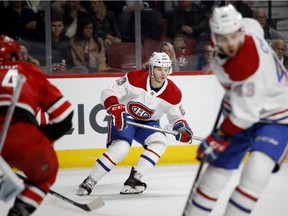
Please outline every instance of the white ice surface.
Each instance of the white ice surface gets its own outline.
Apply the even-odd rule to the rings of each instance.
[[[103,199],[106,205],[91,212],[86,212],[49,194],[38,209],[32,216],[93,216],[91,215],[103,216],[181,216],[185,204],[199,165],[176,165],[174,166],[157,166],[144,176],[142,180],[147,183],[147,189],[143,194],[137,195],[120,195],[119,193],[125,180],[128,176],[130,171],[130,167],[117,167],[101,179],[94,189],[91,195],[87,197],[80,197],[74,194],[78,186],[88,174],[90,170],[86,169],[61,170],[58,175],[57,180],[52,189],[57,192],[75,201],[82,203],[88,203],[100,195]],[[280,172],[272,176],[268,185],[258,202],[258,203],[251,216],[288,216],[287,204],[288,196],[288,164],[284,164]],[[239,179],[241,169],[235,172],[230,183],[228,184],[211,216],[221,216],[225,207],[228,197]],[[13,203],[4,203],[0,200],[0,215],[5,216]]]

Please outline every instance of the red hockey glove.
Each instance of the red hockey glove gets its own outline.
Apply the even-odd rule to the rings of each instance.
[[[173,130],[175,130],[179,132],[179,133],[180,134],[176,135],[176,140],[181,142],[190,143],[188,144],[192,143],[192,137],[193,133],[191,129],[185,120],[180,120],[175,123],[174,122]]]
[[[107,109],[107,110],[110,115],[111,115],[113,124],[116,127],[120,130],[122,131],[123,130],[127,127],[127,114],[125,110],[125,105],[123,104],[115,104],[111,106]]]
[[[218,158],[219,154],[223,152],[227,147],[229,144],[229,140],[228,142],[227,138],[221,137],[215,133],[214,132],[206,138],[206,140],[201,143],[198,149],[197,155],[197,159],[200,160],[201,160],[204,155],[208,155],[207,162],[212,162]]]

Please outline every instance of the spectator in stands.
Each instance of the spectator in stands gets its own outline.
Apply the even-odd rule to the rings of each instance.
[[[28,50],[25,46],[21,45],[20,46],[20,56],[22,60],[33,64],[37,66],[41,66],[40,65],[39,61],[31,56],[30,55],[28,52]]]
[[[104,3],[116,14],[118,21],[120,29],[121,36],[123,41],[134,41],[135,37],[134,32],[135,34],[135,20],[134,16],[135,8],[135,1],[108,1]],[[141,32],[143,36],[149,38],[157,40],[161,38],[163,30],[160,20],[162,18],[162,14],[159,11],[155,10],[155,1],[140,1],[141,7]]]
[[[161,13],[164,13],[168,11],[170,11],[174,9],[178,6],[178,0],[172,0],[168,1],[164,1],[164,11]]]
[[[159,52],[165,52],[170,58],[172,62],[173,71],[180,71],[180,69],[176,56],[175,51],[173,45],[169,42],[165,42],[167,41],[163,42],[162,42],[159,49]]]
[[[71,53],[70,39],[69,37],[65,35],[64,29],[64,25],[62,16],[58,14],[52,14],[51,17],[51,35],[52,55],[52,70],[55,71],[64,71],[73,66]]]
[[[271,45],[273,49],[276,53],[281,62],[282,62],[286,69],[288,69],[288,56],[285,55],[285,53],[287,50],[287,46],[285,40],[281,39],[276,39],[275,41],[274,39]]]
[[[76,34],[77,26],[77,24],[79,21],[80,20],[88,15],[87,12],[82,6],[81,2],[78,0],[72,0],[70,1],[66,1],[66,3],[64,7],[64,13],[63,20],[65,28],[65,35],[71,38]]]
[[[234,0],[232,1],[228,1],[228,4],[232,4],[237,10],[237,11],[241,13],[242,17],[252,18],[253,16],[253,11],[249,5],[245,2],[244,2],[241,0]]]
[[[198,59],[197,68],[197,70],[207,71],[211,71],[211,65],[210,65],[213,59],[214,55],[214,50],[211,44],[210,43],[206,43],[203,47],[203,50]]]
[[[66,1],[60,0],[54,0],[50,2],[51,4],[50,3],[51,10],[52,12],[58,14],[59,16],[63,16],[64,14],[64,9],[66,6]]]
[[[161,52],[165,52],[170,58],[172,63],[172,70],[175,71],[180,71],[180,69],[177,58],[176,57],[175,51],[173,45],[169,42],[165,42],[167,41],[160,43],[159,50],[157,51]],[[143,68],[148,68],[149,62],[147,62],[143,64]]]
[[[0,4],[0,20],[4,20],[5,18],[5,9],[6,9],[5,5],[3,1],[1,1]],[[3,24],[0,29],[0,35],[4,35],[6,33],[5,30],[5,25]]]
[[[271,40],[278,39],[284,39],[284,37],[276,30],[269,26],[268,21],[267,23],[267,18],[266,13],[262,8],[258,8],[253,11],[253,18],[257,20],[260,24],[262,27],[264,31],[264,37],[267,41],[271,43]]]
[[[102,71],[110,68],[106,65],[105,50],[104,43],[102,39],[95,34],[94,29],[93,21],[90,17],[86,17],[86,18],[79,20],[77,27],[77,31],[75,35],[71,41],[71,52],[73,60],[74,66],[87,68],[89,72]]]
[[[94,29],[98,36],[101,37],[104,42],[105,46],[105,49],[106,57],[107,59],[108,50],[110,45],[116,43],[120,43],[121,41],[121,37],[119,27],[114,14],[112,11],[108,11],[103,1],[104,0],[91,0],[90,3],[90,15],[92,16],[94,23]]]
[[[194,58],[192,58],[191,50],[187,48],[187,38],[185,35],[177,33],[175,37],[173,42],[176,56],[180,69],[180,71],[186,71],[195,68],[194,64],[195,66]]]
[[[168,37],[174,39],[176,34],[179,33],[184,34],[187,38],[194,39],[198,40],[202,32],[208,34],[209,30],[208,21],[207,17],[205,16],[207,11],[203,8],[196,4],[191,0],[179,0],[179,5],[173,10],[166,13],[166,18],[168,22]]]
[[[37,33],[37,20],[38,22],[37,14],[31,9],[22,5],[25,4],[21,1],[9,1],[9,5],[4,11],[3,20],[1,20],[1,28],[5,29],[5,34],[19,41],[21,39],[26,41],[30,41],[39,40],[39,38],[35,38],[35,36],[39,35]]]

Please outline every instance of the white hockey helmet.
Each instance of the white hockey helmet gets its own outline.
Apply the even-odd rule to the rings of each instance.
[[[153,76],[153,71],[154,67],[169,67],[169,74],[173,73],[172,72],[172,62],[169,56],[164,52],[153,52],[149,60],[149,70],[152,74]]]
[[[242,15],[235,9],[233,5],[229,4],[230,5],[220,7],[214,9],[211,17],[209,21],[210,29],[212,34],[216,34],[223,35],[235,32],[239,30],[242,26]]]

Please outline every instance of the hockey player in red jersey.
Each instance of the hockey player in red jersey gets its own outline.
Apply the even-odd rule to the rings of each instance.
[[[110,87],[102,91],[101,100],[108,113],[111,115],[111,120],[108,124],[108,129],[107,150],[96,162],[88,177],[80,184],[76,193],[81,196],[90,194],[95,184],[117,164],[125,158],[129,151],[133,140],[141,144],[145,150],[141,155],[136,166],[132,167],[130,175],[124,184],[121,194],[138,194],[143,192],[146,188],[146,183],[141,181],[142,176],[157,163],[160,158],[165,151],[167,143],[167,139],[165,134],[147,129],[139,128],[131,125],[127,125],[127,116],[129,116],[129,121],[133,121],[139,123],[151,126],[159,127],[159,120],[165,113],[170,124],[173,124],[173,129],[180,132],[176,139],[182,142],[191,142],[192,132],[184,117],[184,111],[181,104],[182,96],[180,89],[167,77],[172,73],[172,64],[169,56],[165,53],[154,52],[150,58],[149,63],[149,71],[145,70],[141,70],[130,72],[118,80]]]
[[[227,114],[221,124],[207,137],[206,141],[201,143],[198,149],[198,158],[207,158],[209,164],[199,182],[198,186],[192,195],[188,207],[184,213],[185,216],[201,216],[210,215],[222,191],[230,179],[233,170],[238,168],[245,154],[250,151],[248,159],[242,170],[240,181],[232,193],[223,215],[228,216],[247,216],[252,212],[262,192],[269,181],[271,174],[278,171],[287,154],[288,146],[288,75],[283,66],[269,45],[265,40],[262,28],[254,19],[242,18],[240,13],[231,5],[214,9],[210,20],[211,37],[216,53],[215,58],[211,66],[219,81],[225,89],[225,95],[223,101],[224,110]]]
[[[58,169],[58,162],[56,154],[53,148],[53,143],[71,129],[73,112],[71,104],[62,94],[58,89],[47,80],[44,73],[37,67],[20,59],[20,46],[12,39],[6,36],[0,36],[0,80],[1,84],[0,89],[0,130],[2,130],[4,120],[8,109],[15,84],[15,76],[21,74],[26,77],[26,81],[23,86],[19,99],[16,105],[14,113],[1,154],[4,159],[10,166],[24,172],[27,177],[24,182],[25,188],[15,199],[14,205],[9,211],[8,216],[28,216],[32,214],[41,203],[55,180]],[[49,115],[49,124],[39,126],[35,118],[38,107]]]

